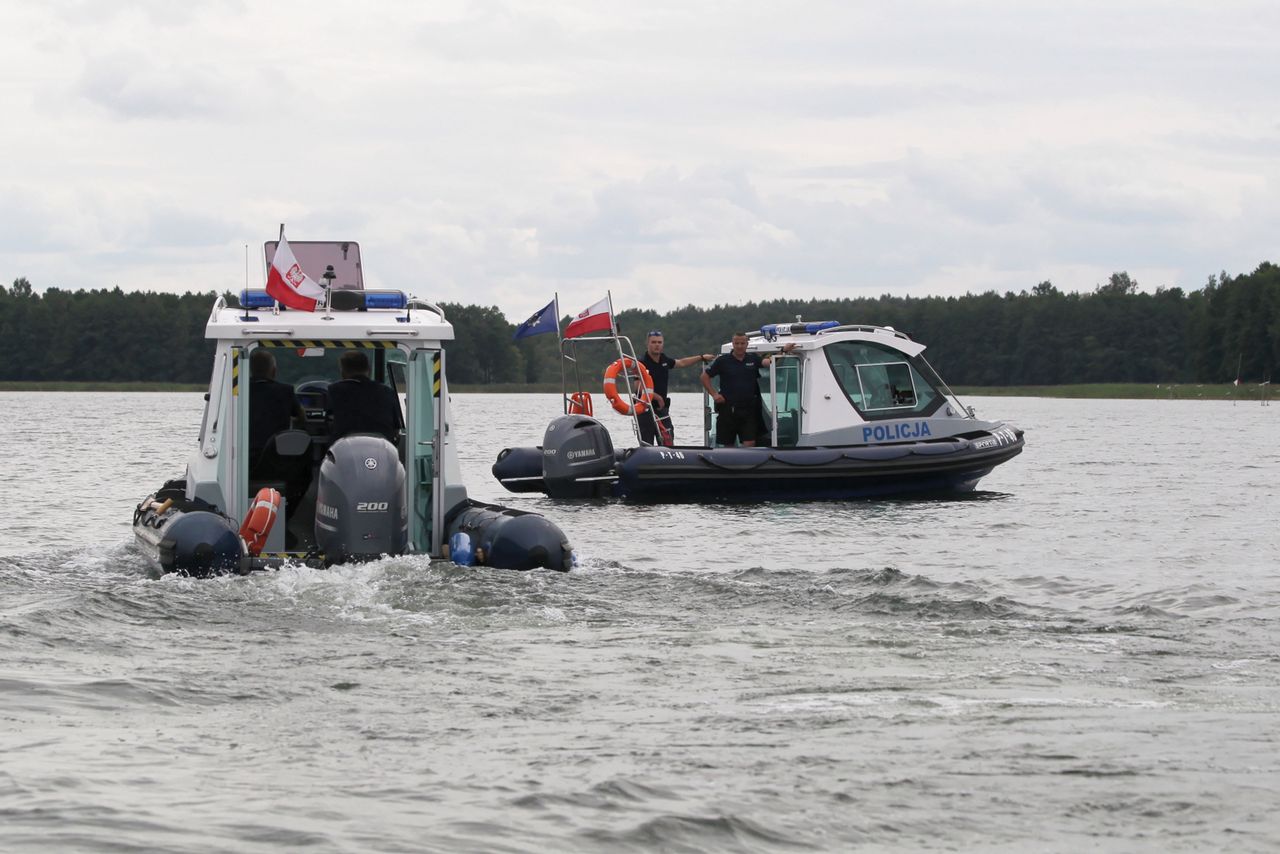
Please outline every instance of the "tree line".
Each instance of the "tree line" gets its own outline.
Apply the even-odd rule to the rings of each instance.
[[[950,384],[979,386],[1046,385],[1107,382],[1174,383],[1270,380],[1280,357],[1280,267],[1265,262],[1250,274],[1212,276],[1201,289],[1160,288],[1147,294],[1125,273],[1116,273],[1090,293],[1063,293],[1047,281],[1020,292],[970,294],[960,297],[881,297],[826,300],[777,300],[703,308],[688,306],[665,313],[631,308],[617,315],[618,327],[641,352],[648,330],[662,330],[671,356],[717,351],[734,331],[753,331],[766,323],[828,320],[893,327],[928,345],[927,358]],[[111,290],[69,291],[51,287],[40,293],[23,277],[0,289],[0,381],[207,382],[213,345],[202,336],[215,293],[173,294]],[[453,384],[559,384],[559,347],[554,334],[511,341],[515,327],[497,307],[445,303],[443,307],[457,337],[445,347],[450,380]],[[612,354],[599,344],[579,348],[583,384],[591,391]],[[696,371],[677,371],[671,376],[675,389],[696,389]]]

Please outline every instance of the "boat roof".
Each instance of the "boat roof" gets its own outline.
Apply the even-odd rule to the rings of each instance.
[[[748,351],[774,352],[787,343],[794,343],[797,350],[816,350],[839,341],[861,340],[879,343],[910,356],[916,356],[927,348],[906,334],[891,327],[853,324],[842,324],[837,321],[797,321],[767,324],[756,331],[748,332]],[[731,348],[731,343],[723,346],[725,353]]]
[[[314,312],[282,309],[278,311],[271,307],[249,308],[228,305],[223,297],[219,297],[212,309],[206,326],[205,338],[238,341],[261,340],[293,340],[313,342],[333,342],[332,347],[344,341],[393,341],[411,344],[454,340],[454,329],[439,306],[392,291],[365,291],[367,295],[399,294],[404,304],[394,308],[366,307],[349,310],[325,310],[321,308]]]

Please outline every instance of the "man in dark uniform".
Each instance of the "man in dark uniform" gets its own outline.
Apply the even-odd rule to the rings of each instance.
[[[654,386],[654,408],[638,417],[641,442],[648,445],[665,445],[670,446],[674,444],[674,431],[670,417],[668,393],[669,371],[673,368],[681,368],[694,364],[713,361],[712,354],[702,354],[676,359],[669,358],[663,351],[664,338],[661,331],[653,330],[648,333],[646,350],[640,360],[651,376]],[[657,422],[661,422],[661,430]]]
[[[296,398],[293,386],[275,380],[277,369],[276,361],[270,350],[259,347],[250,354],[249,413],[249,481],[283,483],[287,518],[296,513],[311,482],[311,458],[309,452],[296,456],[282,456],[271,441],[276,434],[305,423],[305,414]],[[286,530],[286,547],[293,548],[294,533]]]
[[[744,331],[733,335],[730,353],[720,355],[700,378],[703,386],[715,402],[717,415],[716,440],[720,446],[732,446],[738,440],[744,448],[756,446],[761,421],[761,401],[758,381],[761,369],[770,365],[771,357],[747,352],[748,337]],[[719,377],[719,392],[711,385],[711,377]],[[783,353],[794,349],[794,342],[783,346]]]
[[[292,386],[275,380],[277,369],[275,358],[269,350],[259,347],[253,351],[250,357],[249,412],[250,428],[249,435],[249,458],[251,467],[258,460],[271,437],[277,433],[291,428],[296,420],[301,424],[305,417]]]
[[[387,385],[374,381],[370,376],[371,369],[368,357],[362,349],[344,352],[340,359],[341,380],[328,386],[328,413],[332,419],[331,436],[335,440],[349,434],[360,433],[378,434],[395,443],[402,423],[399,400],[395,392]]]

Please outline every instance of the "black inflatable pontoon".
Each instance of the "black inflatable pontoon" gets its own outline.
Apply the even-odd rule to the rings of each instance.
[[[618,497],[642,502],[800,500],[846,499],[967,492],[995,468],[1021,453],[1025,443],[1023,431],[1005,423],[981,421],[957,399],[923,358],[924,346],[892,328],[821,323],[770,324],[749,339],[748,350],[772,356],[759,385],[764,439],[755,447],[714,447],[716,414],[705,396],[703,446],[645,446],[616,451],[606,426],[586,414],[567,414],[551,421],[540,446],[502,450],[492,468],[495,478],[512,492],[541,492],[556,498]]]

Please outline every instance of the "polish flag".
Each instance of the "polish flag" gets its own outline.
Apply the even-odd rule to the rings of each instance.
[[[562,336],[565,340],[594,332],[612,331],[612,321],[609,298],[606,297],[578,314],[566,327]]]
[[[297,262],[282,232],[268,275],[266,287],[267,293],[280,303],[290,308],[305,311],[315,311],[317,302],[324,298],[324,289],[306,275]]]

